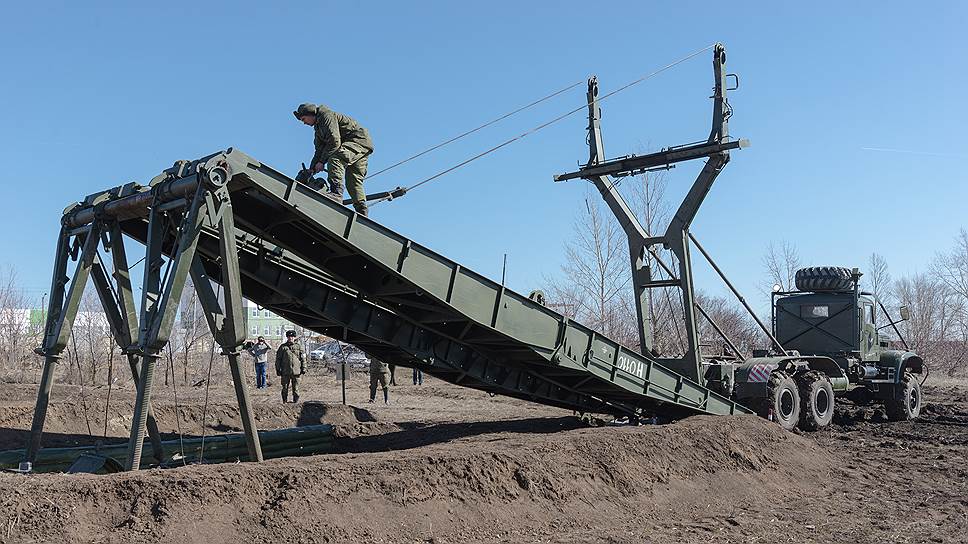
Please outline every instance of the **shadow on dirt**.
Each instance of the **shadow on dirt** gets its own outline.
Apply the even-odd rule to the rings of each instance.
[[[298,427],[328,423],[347,423],[352,421],[364,423],[376,422],[376,418],[367,410],[353,406],[333,405],[312,401],[302,403],[299,415],[294,425]]]
[[[475,436],[506,433],[525,434],[543,434],[571,430],[586,427],[575,417],[561,417],[559,418],[533,418],[514,420],[504,420],[468,423],[445,423],[437,424],[403,423],[399,425],[403,430],[377,435],[337,438],[334,453],[360,453],[403,450],[444,443]],[[495,436],[492,441],[504,440],[508,437]]]

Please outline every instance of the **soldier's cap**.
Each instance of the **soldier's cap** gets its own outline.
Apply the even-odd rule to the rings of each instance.
[[[317,105],[310,103],[304,103],[299,105],[297,109],[293,112],[294,116],[298,119],[302,117],[302,116],[311,115],[315,116],[317,113]]]
[[[296,337],[297,335],[295,331],[293,330],[289,330],[286,332],[286,336],[289,337]]]

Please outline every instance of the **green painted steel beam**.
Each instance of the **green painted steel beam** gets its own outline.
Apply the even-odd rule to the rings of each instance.
[[[588,411],[626,413],[629,409],[661,415],[750,413],[746,408],[715,393],[654,360],[637,353],[389,229],[342,206],[235,149],[216,157],[227,167],[236,229],[243,294],[296,322],[318,331],[341,330],[374,355],[417,367],[460,384],[543,403]],[[220,252],[219,242],[200,236],[198,254],[213,267]],[[143,218],[122,223],[127,234],[146,241],[149,229]],[[130,216],[134,213],[129,206],[116,206]],[[164,182],[179,185],[179,178]],[[85,213],[75,210],[73,218]]]

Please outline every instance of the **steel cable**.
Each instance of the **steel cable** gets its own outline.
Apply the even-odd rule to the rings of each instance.
[[[588,107],[592,103],[586,103],[581,106],[571,110],[488,149],[455,165],[422,180],[408,187],[407,193],[423,185],[441,177],[470,163],[562,120]],[[656,76],[713,48],[716,44],[712,44],[676,60],[640,78],[626,84],[598,98],[599,103],[616,94]],[[374,205],[387,200],[383,199],[371,203]]]
[[[186,465],[184,446],[184,438],[180,423],[181,415],[177,392],[177,380],[175,373],[173,354],[170,339],[167,344],[168,356],[168,360],[171,373],[173,397],[174,397],[176,427],[179,438],[179,446],[182,464]]]
[[[201,424],[202,428],[202,432],[198,462],[200,463],[204,462],[204,450],[206,435],[207,414],[209,405],[209,394],[211,382],[212,367],[214,360],[216,342],[215,339],[215,331],[213,331],[213,337],[212,346],[206,379],[204,404]],[[216,301],[220,297],[222,283],[217,283]]]
[[[366,180],[370,179],[447,145],[483,129],[505,119],[557,96],[580,85],[583,81],[578,81],[559,90],[503,115],[465,132],[391,165],[365,177]]]

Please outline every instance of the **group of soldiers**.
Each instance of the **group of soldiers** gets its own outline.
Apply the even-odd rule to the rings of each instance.
[[[282,344],[276,349],[275,362],[275,372],[281,381],[281,395],[284,403],[289,402],[289,390],[291,386],[293,403],[299,402],[298,385],[299,377],[305,373],[305,357],[301,344],[296,340],[297,336],[296,331],[290,330],[286,332],[286,342]],[[267,388],[269,384],[267,377],[268,356],[272,348],[263,336],[258,336],[256,343],[248,342],[243,346],[254,359],[255,366],[256,388],[261,389]]]
[[[286,333],[286,342],[282,344],[276,349],[275,362],[275,373],[280,378],[282,387],[281,392],[283,403],[289,403],[289,389],[292,388],[292,403],[299,403],[298,386],[299,379],[305,372],[305,363],[306,357],[302,346],[297,340],[297,335],[295,331],[289,329]],[[370,403],[375,402],[378,386],[382,388],[384,404],[389,404],[389,387],[392,381],[391,367],[387,363],[371,357],[369,370],[370,378]],[[247,343],[245,347],[249,354],[254,358],[256,379],[256,387],[260,389],[268,387],[267,375],[268,355],[272,348],[262,335],[253,343]],[[414,384],[418,383],[414,377]]]

